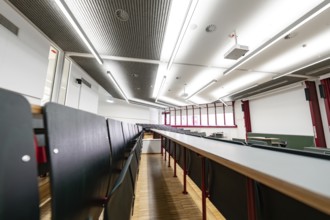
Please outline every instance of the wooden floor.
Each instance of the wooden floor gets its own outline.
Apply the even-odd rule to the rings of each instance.
[[[198,220],[202,219],[201,206],[201,193],[197,186],[190,180],[188,182],[188,188],[187,186],[188,195],[184,195],[182,192],[183,188],[182,181],[182,171],[177,165],[177,178],[173,178],[173,159],[172,162],[171,168],[168,167],[168,163],[163,160],[160,154],[143,154],[141,159],[140,170],[137,183],[135,205],[132,220],[163,220],[161,219],[167,220],[172,219],[191,220],[195,219]],[[208,201],[208,206],[207,219],[224,219],[218,211]]]
[[[188,194],[186,195],[182,194],[183,188],[183,173],[181,168],[177,166],[177,177],[173,178],[173,159],[171,159],[171,167],[168,167],[168,161],[165,161],[160,154],[142,154],[140,168],[135,193],[136,194],[133,217],[130,219],[135,220],[189,220],[198,220],[202,219],[201,192],[199,188],[187,177],[187,188]],[[49,189],[49,178],[39,179],[39,185],[41,201],[40,206],[41,211],[40,216],[40,220],[47,220],[51,219],[51,203]],[[207,220],[218,220],[225,219],[211,203],[207,200]],[[102,213],[100,216],[100,220],[104,219]]]

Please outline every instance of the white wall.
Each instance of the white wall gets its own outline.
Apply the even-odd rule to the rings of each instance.
[[[0,75],[0,87],[10,90],[18,92],[26,96],[31,103],[36,104],[40,104],[43,94],[47,71],[48,63],[48,55],[50,46],[50,42],[31,25],[9,6],[4,1],[0,0],[0,13],[13,23],[19,28],[18,36],[15,35],[1,25],[0,26]]]
[[[133,104],[128,104],[124,101],[123,100],[115,99],[115,103],[108,103],[102,100],[99,101],[99,103],[98,114],[102,115],[105,117],[114,119],[131,123],[145,123],[158,124],[159,122],[159,110],[152,108],[150,108]]]
[[[99,98],[98,93],[99,86],[96,81],[95,81],[83,70],[79,67],[76,63],[72,62],[71,67],[70,75],[68,83],[66,100],[65,105],[94,113],[98,113],[98,102]],[[76,81],[77,77],[79,79],[83,78],[91,84],[91,89],[83,84],[78,84]]]
[[[258,133],[271,133],[282,134],[305,135],[314,135],[312,123],[311,119],[311,115],[308,101],[306,101],[303,87],[298,87],[279,93],[269,96],[258,99],[250,100],[250,111],[252,131]]]

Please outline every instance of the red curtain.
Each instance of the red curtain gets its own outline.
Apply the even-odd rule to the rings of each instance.
[[[323,86],[324,96],[325,96],[324,99],[325,106],[327,117],[328,126],[330,129],[330,78],[325,79],[321,80],[321,85]]]
[[[247,139],[247,134],[248,132],[252,132],[251,122],[250,115],[249,100],[245,100],[247,101],[242,101],[242,109],[244,113],[244,119],[246,131],[246,137]]]
[[[325,139],[321,116],[318,99],[315,83],[316,82],[306,81],[305,82],[307,90],[306,93],[308,93],[307,96],[309,99],[310,110],[312,119],[313,126],[315,138],[315,143],[316,147],[321,147],[326,148],[326,144]]]

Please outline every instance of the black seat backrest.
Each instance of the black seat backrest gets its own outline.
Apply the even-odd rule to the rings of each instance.
[[[126,145],[123,134],[122,127],[122,123],[119,121],[111,119],[107,119],[107,121],[109,136],[110,143],[112,154],[112,163],[114,167],[115,168],[122,169],[123,165],[124,156]]]
[[[94,114],[52,103],[48,103],[44,109],[45,124],[47,131],[47,139],[48,150],[47,152],[50,163],[50,174],[52,201],[52,220],[66,220],[97,219],[102,211],[101,201],[106,195],[109,182],[110,162],[110,149],[107,132],[106,121],[103,117]]]
[[[37,177],[37,169],[33,139],[32,116],[29,103],[20,95],[6,90],[0,89],[0,219],[11,219],[15,220],[26,219],[36,220],[39,219],[39,199]]]
[[[130,136],[130,132],[129,125],[127,122],[122,122],[122,129],[124,137],[124,138],[126,145],[129,144],[130,140],[131,140]]]
[[[133,154],[131,154],[126,161],[121,173],[119,177],[116,182],[114,187],[108,196],[109,200],[105,206],[104,215],[104,220],[129,220],[131,215],[132,205],[134,192],[133,189],[132,178],[130,172],[130,168],[132,160]]]
[[[112,165],[111,178],[109,186],[110,190],[113,186],[120,173],[120,172],[123,167],[125,158],[125,150],[126,146],[123,134],[122,127],[122,123],[119,121],[112,119],[107,119],[108,132],[109,136],[110,145],[112,154]]]

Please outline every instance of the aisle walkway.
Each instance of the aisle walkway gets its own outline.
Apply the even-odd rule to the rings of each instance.
[[[152,219],[154,220],[159,219],[169,220],[171,219],[176,220],[180,219],[184,220],[193,219],[200,220],[202,216],[200,211],[189,195],[182,194],[182,186],[178,179],[173,177],[173,173],[172,169],[167,167],[167,163],[164,162],[159,154],[150,154],[148,155],[142,155],[138,180],[137,185],[135,202],[133,220]]]
[[[178,178],[173,178],[173,169],[168,167],[167,162],[162,159],[160,154],[143,154],[141,159],[140,170],[137,183],[135,204],[134,209],[134,214],[131,220],[168,220],[172,219],[179,220],[198,220],[202,219],[202,215],[200,209],[196,204],[192,198],[192,195],[197,203],[197,204],[201,203],[193,191],[195,191],[189,184],[188,189],[189,195],[182,194],[183,187],[181,182],[182,176],[182,170],[178,169]],[[208,213],[208,219],[221,219],[222,216],[216,215],[209,210]]]

